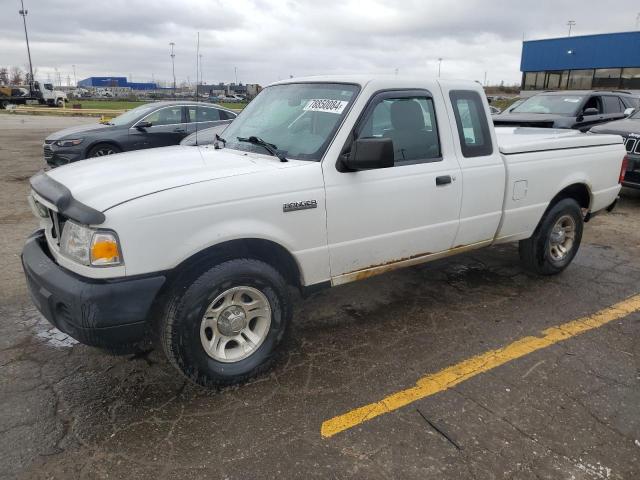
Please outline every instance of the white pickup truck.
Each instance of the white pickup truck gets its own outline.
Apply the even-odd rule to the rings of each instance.
[[[382,77],[338,76],[286,80],[265,88],[211,146],[178,146],[123,154],[80,162],[33,176],[30,203],[43,228],[28,238],[21,257],[35,305],[53,325],[84,343],[107,348],[129,344],[155,333],[171,362],[191,380],[205,386],[238,382],[266,369],[291,319],[290,285],[307,292],[495,244],[520,241],[520,254],[526,268],[541,274],[555,274],[566,268],[578,251],[584,223],[595,213],[615,205],[626,151],[619,136],[582,134],[575,131],[521,128],[493,129],[488,104],[480,85],[472,82]]]

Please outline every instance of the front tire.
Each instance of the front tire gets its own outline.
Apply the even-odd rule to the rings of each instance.
[[[168,360],[190,380],[205,387],[220,386],[243,382],[267,370],[274,359],[274,354],[285,333],[291,318],[291,303],[286,282],[279,272],[266,263],[251,259],[235,259],[220,264],[209,269],[193,281],[176,285],[166,311],[161,330],[162,344]]]
[[[520,257],[525,267],[532,272],[543,275],[551,275],[560,273],[569,265],[575,256],[580,246],[584,222],[581,209],[578,203],[573,198],[565,198],[553,205],[546,213],[530,239],[520,241],[519,246]]]
[[[115,146],[111,144],[103,143],[104,144],[99,144],[92,147],[87,156],[87,158],[91,158],[98,157],[120,153],[122,150]]]

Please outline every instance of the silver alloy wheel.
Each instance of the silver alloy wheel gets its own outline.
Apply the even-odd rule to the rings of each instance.
[[[558,219],[551,232],[549,244],[549,254],[554,261],[563,261],[571,251],[574,244],[576,229],[576,224],[574,218],[569,215],[564,215]]]
[[[105,147],[101,148],[95,152],[94,151],[93,157],[97,157],[102,156],[116,154],[115,150],[111,147]]]
[[[261,292],[253,287],[243,286],[237,286],[229,289],[217,296],[207,309],[201,321],[200,336],[202,345],[206,353],[212,358],[218,361],[227,363],[240,361],[252,355],[264,341],[270,329],[271,319],[271,309],[267,297]]]

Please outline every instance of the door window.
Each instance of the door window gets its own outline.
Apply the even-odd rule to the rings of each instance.
[[[484,156],[492,154],[493,149],[487,117],[482,99],[478,93],[474,91],[465,91],[459,90],[450,92],[450,98],[452,103],[458,131],[462,153],[464,157],[471,157]]]
[[[152,113],[142,120],[149,122],[154,126],[170,125],[174,124],[178,124],[182,123],[182,106],[176,106],[170,107],[163,108]]]
[[[395,166],[438,161],[442,161],[437,128],[433,100],[427,97],[413,97],[383,98],[376,103],[358,130],[357,138],[375,137],[392,139],[393,144]]]
[[[583,112],[584,112],[588,109],[593,108],[597,110],[598,110],[598,114],[602,114],[603,113],[602,102],[601,97],[597,96],[593,96],[586,102],[583,108]]]
[[[623,107],[622,109],[621,103],[618,97],[614,96],[603,96],[605,113],[611,114],[615,113],[619,113],[623,112]]]
[[[188,108],[189,114],[189,122],[207,122],[216,121],[220,120],[220,110],[210,107],[192,106]]]

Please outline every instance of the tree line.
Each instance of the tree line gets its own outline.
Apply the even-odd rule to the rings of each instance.
[[[29,74],[21,68],[17,66],[12,66],[8,67],[0,67],[0,85],[21,85],[29,83]],[[36,75],[36,71],[34,71],[34,76]]]

